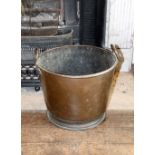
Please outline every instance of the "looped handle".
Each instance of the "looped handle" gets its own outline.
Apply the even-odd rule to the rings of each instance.
[[[115,54],[119,62],[122,63],[124,62],[124,57],[120,48],[118,45],[115,45],[111,44],[111,48]]]
[[[37,67],[37,69],[40,77],[41,73],[41,72],[37,64],[36,63],[38,59],[41,52],[42,51],[38,48],[37,47],[34,51],[35,55],[35,64]]]
[[[115,45],[111,44],[111,48],[112,50],[115,54],[118,60],[118,64],[117,65],[114,73],[113,86],[115,86],[116,82],[117,79],[121,68],[121,66],[124,61],[124,57],[120,48],[118,45]]]
[[[37,48],[34,50],[35,56],[35,65],[37,61],[41,52],[39,48]]]

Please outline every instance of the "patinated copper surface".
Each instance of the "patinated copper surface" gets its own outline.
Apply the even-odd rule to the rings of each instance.
[[[43,90],[47,107],[50,112],[57,117],[63,119],[67,121],[88,121],[93,120],[98,117],[103,113],[105,112],[107,104],[109,93],[109,91],[113,75],[113,69],[112,71],[107,73],[106,75],[102,75],[90,78],[73,78],[61,77],[56,75],[52,75],[48,72],[42,71],[41,78],[42,76],[42,82]]]
[[[81,45],[76,46],[72,45],[70,46],[65,46],[53,49],[41,54],[37,61],[37,64],[40,70],[41,76],[42,85],[46,104],[48,111],[58,120],[62,121],[66,123],[74,124],[91,122],[101,116],[106,110],[110,93],[112,81],[114,77],[114,73],[118,64],[118,59],[113,51],[106,49],[98,48],[93,46]],[[82,52],[76,53],[81,56],[79,56],[79,61],[80,65],[78,64],[74,64],[74,61],[70,60],[71,55],[74,50],[78,51],[79,50],[85,50],[86,53],[88,53],[88,57],[80,61],[82,57]],[[64,58],[60,58],[62,64],[55,66],[50,67],[45,63],[53,62],[50,64],[55,64],[59,60],[59,54],[55,53],[56,55],[51,59],[53,60],[48,59],[48,58],[54,54],[52,52],[62,51],[61,56],[60,57],[64,54],[68,60],[66,63]],[[95,68],[89,71],[89,67],[95,67],[96,65],[101,70]],[[77,75],[75,70],[76,66],[79,67],[80,71],[77,68]],[[75,59],[75,62],[77,63],[76,59],[73,55],[71,59]],[[82,61],[87,61],[91,64],[86,64]],[[70,69],[70,70],[66,67],[73,67],[74,70]],[[67,47],[70,52],[67,56]],[[67,63],[70,61],[73,62],[73,64]],[[93,55],[98,55],[95,59]],[[63,70],[59,68],[64,66]],[[87,71],[83,71],[86,67]],[[42,57],[48,57],[45,59]],[[89,53],[91,50],[92,54]],[[102,60],[104,62],[102,65]],[[107,54],[103,54],[107,52]],[[100,55],[97,54],[100,53]]]

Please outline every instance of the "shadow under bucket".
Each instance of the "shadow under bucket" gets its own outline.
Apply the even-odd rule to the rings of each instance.
[[[113,50],[108,49],[104,48],[99,48],[94,46],[82,45],[73,45],[69,46],[64,46],[52,49],[42,53],[37,59],[36,63],[40,70],[42,86],[45,100],[48,111],[47,113],[49,121],[62,128],[66,129],[75,130],[79,130],[91,128],[95,127],[102,122],[105,118],[105,114],[108,102],[112,82],[114,77],[114,73],[116,70],[119,63],[120,54],[118,50],[114,46]]]

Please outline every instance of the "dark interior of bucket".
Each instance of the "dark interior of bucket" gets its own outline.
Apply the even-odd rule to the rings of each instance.
[[[48,70],[48,71],[60,74],[67,75],[75,76],[76,75],[87,75],[96,73],[107,70],[108,69],[113,66],[116,60],[115,56],[109,51],[93,47],[87,46],[64,46],[66,47],[57,48],[52,50],[48,52],[43,53],[40,57],[38,61],[38,65],[43,69]]]

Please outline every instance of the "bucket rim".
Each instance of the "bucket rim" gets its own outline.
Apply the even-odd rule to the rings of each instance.
[[[36,66],[40,69],[50,74],[60,77],[64,77],[68,78],[75,79],[90,78],[98,76],[103,75],[111,71],[115,68],[116,68],[117,64],[118,64],[118,60],[116,54],[109,48],[103,47],[103,48],[92,45],[62,45],[64,46],[57,47],[50,49],[47,50],[41,53],[38,57],[36,61]],[[114,55],[116,61],[114,63],[111,67],[103,71],[98,72],[90,74],[80,75],[71,75],[56,73],[52,71],[50,71],[46,69],[40,65],[39,66],[38,60],[39,62],[40,57],[46,53],[48,53],[56,50],[57,49],[61,49],[66,47],[90,47],[95,49],[95,48],[99,50],[106,51],[107,51]]]

